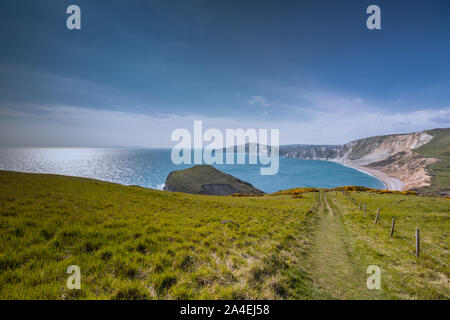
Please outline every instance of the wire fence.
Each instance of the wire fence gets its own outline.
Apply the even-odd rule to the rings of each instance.
[[[398,218],[394,218],[394,221],[390,224],[385,222],[380,212],[381,208],[377,208],[377,214],[374,216],[368,208],[367,204],[360,200],[358,200],[352,197],[349,192],[341,192],[353,205],[357,207],[357,210],[362,211],[365,216],[374,218],[374,223],[379,224],[385,227],[390,228],[394,235],[399,238],[416,248],[416,253],[419,258],[419,249],[421,255],[424,254],[428,256],[437,262],[443,265],[448,268],[449,264],[442,260],[440,258],[429,252],[431,250],[424,250],[421,245],[422,244],[432,247],[439,251],[439,256],[447,256],[450,252],[450,251],[444,248],[432,243],[425,239],[418,239],[418,228],[416,231],[416,243],[410,240],[410,236],[403,231],[398,226]]]

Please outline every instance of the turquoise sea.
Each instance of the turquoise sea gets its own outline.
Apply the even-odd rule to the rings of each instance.
[[[117,148],[1,148],[0,153],[0,170],[5,170],[25,172],[59,174],[73,176],[86,177],[128,185],[135,185],[157,189],[162,189],[167,176],[171,171],[187,168],[192,165],[174,165],[171,160],[171,149],[139,149]],[[264,176],[260,175],[260,165],[214,165],[220,170],[251,183],[256,187],[266,192],[271,192],[294,187],[321,187],[328,188],[346,185],[357,185],[383,189],[383,184],[375,178],[359,171],[332,162],[311,160],[302,160],[280,157],[279,170],[276,175]]]

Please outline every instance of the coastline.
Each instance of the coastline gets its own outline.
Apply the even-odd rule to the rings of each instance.
[[[349,162],[345,162],[341,161],[331,160],[332,161],[353,169],[360,171],[374,177],[382,182],[387,190],[392,191],[401,191],[405,190],[403,182],[398,179],[391,177],[384,173],[378,170],[365,167]]]

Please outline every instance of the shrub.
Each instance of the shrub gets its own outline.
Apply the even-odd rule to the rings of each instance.
[[[286,195],[292,195],[290,196],[299,195],[304,193],[315,192],[319,192],[319,190],[314,188],[291,188],[293,189],[281,190],[272,194],[271,195],[271,196]]]
[[[335,191],[354,192],[367,192],[381,194],[392,194],[413,195],[417,195],[416,191],[398,191],[384,190],[376,189],[360,186],[344,186],[340,187],[337,187],[329,190],[331,191]]]

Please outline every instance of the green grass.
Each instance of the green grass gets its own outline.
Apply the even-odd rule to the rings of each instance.
[[[328,199],[327,192],[322,192],[322,205],[319,211],[321,219],[314,238],[311,253],[311,262],[310,271],[314,280],[330,295],[329,299],[341,299],[352,300],[356,299],[373,300],[386,298],[385,292],[377,290],[368,290],[366,283],[367,279],[366,269],[368,265],[355,259],[355,251],[352,237],[349,237],[345,229],[339,212],[332,208]]]
[[[351,202],[338,192],[327,192],[327,197],[320,198],[323,192],[304,193],[302,198],[294,199],[288,195],[254,197],[206,196],[175,193],[125,186],[88,179],[48,175],[26,174],[0,171],[0,299],[318,299],[341,298],[449,299],[449,270],[435,258],[449,264],[450,200],[433,198],[354,192],[352,196],[368,204],[368,214],[364,217]],[[421,227],[423,255],[418,259],[414,257],[414,247],[397,235],[389,239],[389,223],[394,215],[397,219],[397,227],[408,240],[413,242],[415,227]],[[373,263],[382,267],[382,293],[365,293],[366,267]],[[66,289],[66,268],[77,264],[81,269],[81,290]],[[380,224],[374,225],[373,220],[376,207],[382,207]],[[333,264],[339,263],[344,275],[334,274]],[[341,220],[325,219],[325,212],[332,212]]]
[[[351,197],[357,200],[356,206],[339,192],[329,192],[328,197],[334,208],[340,213],[349,237],[353,239],[355,262],[365,266],[372,265],[378,265],[382,271],[382,288],[385,295],[393,299],[450,299],[449,269],[450,259],[450,200],[425,197],[398,195],[377,195],[361,192],[351,192]],[[421,258],[415,258],[415,229],[420,228],[421,240]],[[394,236],[390,238],[390,228],[393,216],[396,218]],[[358,210],[358,205],[360,201],[367,204],[367,213]],[[378,223],[374,224],[377,208],[381,208]]]
[[[440,162],[430,165],[428,169],[432,177],[430,186],[421,188],[419,190],[422,194],[431,195],[441,195],[439,194],[450,196],[450,128],[444,129],[436,129],[427,131],[427,133],[431,134],[434,138],[428,143],[419,148],[414,150],[418,153],[430,157],[440,159]]]
[[[307,273],[300,268],[305,262],[317,217],[314,212],[316,194],[307,194],[303,199],[292,199],[288,196],[243,198],[192,195],[151,190],[137,187],[129,187],[87,179],[58,176],[0,172],[0,299],[258,299],[296,299],[322,297]],[[67,290],[66,285],[66,268],[71,265],[80,265],[82,277],[82,290]]]

